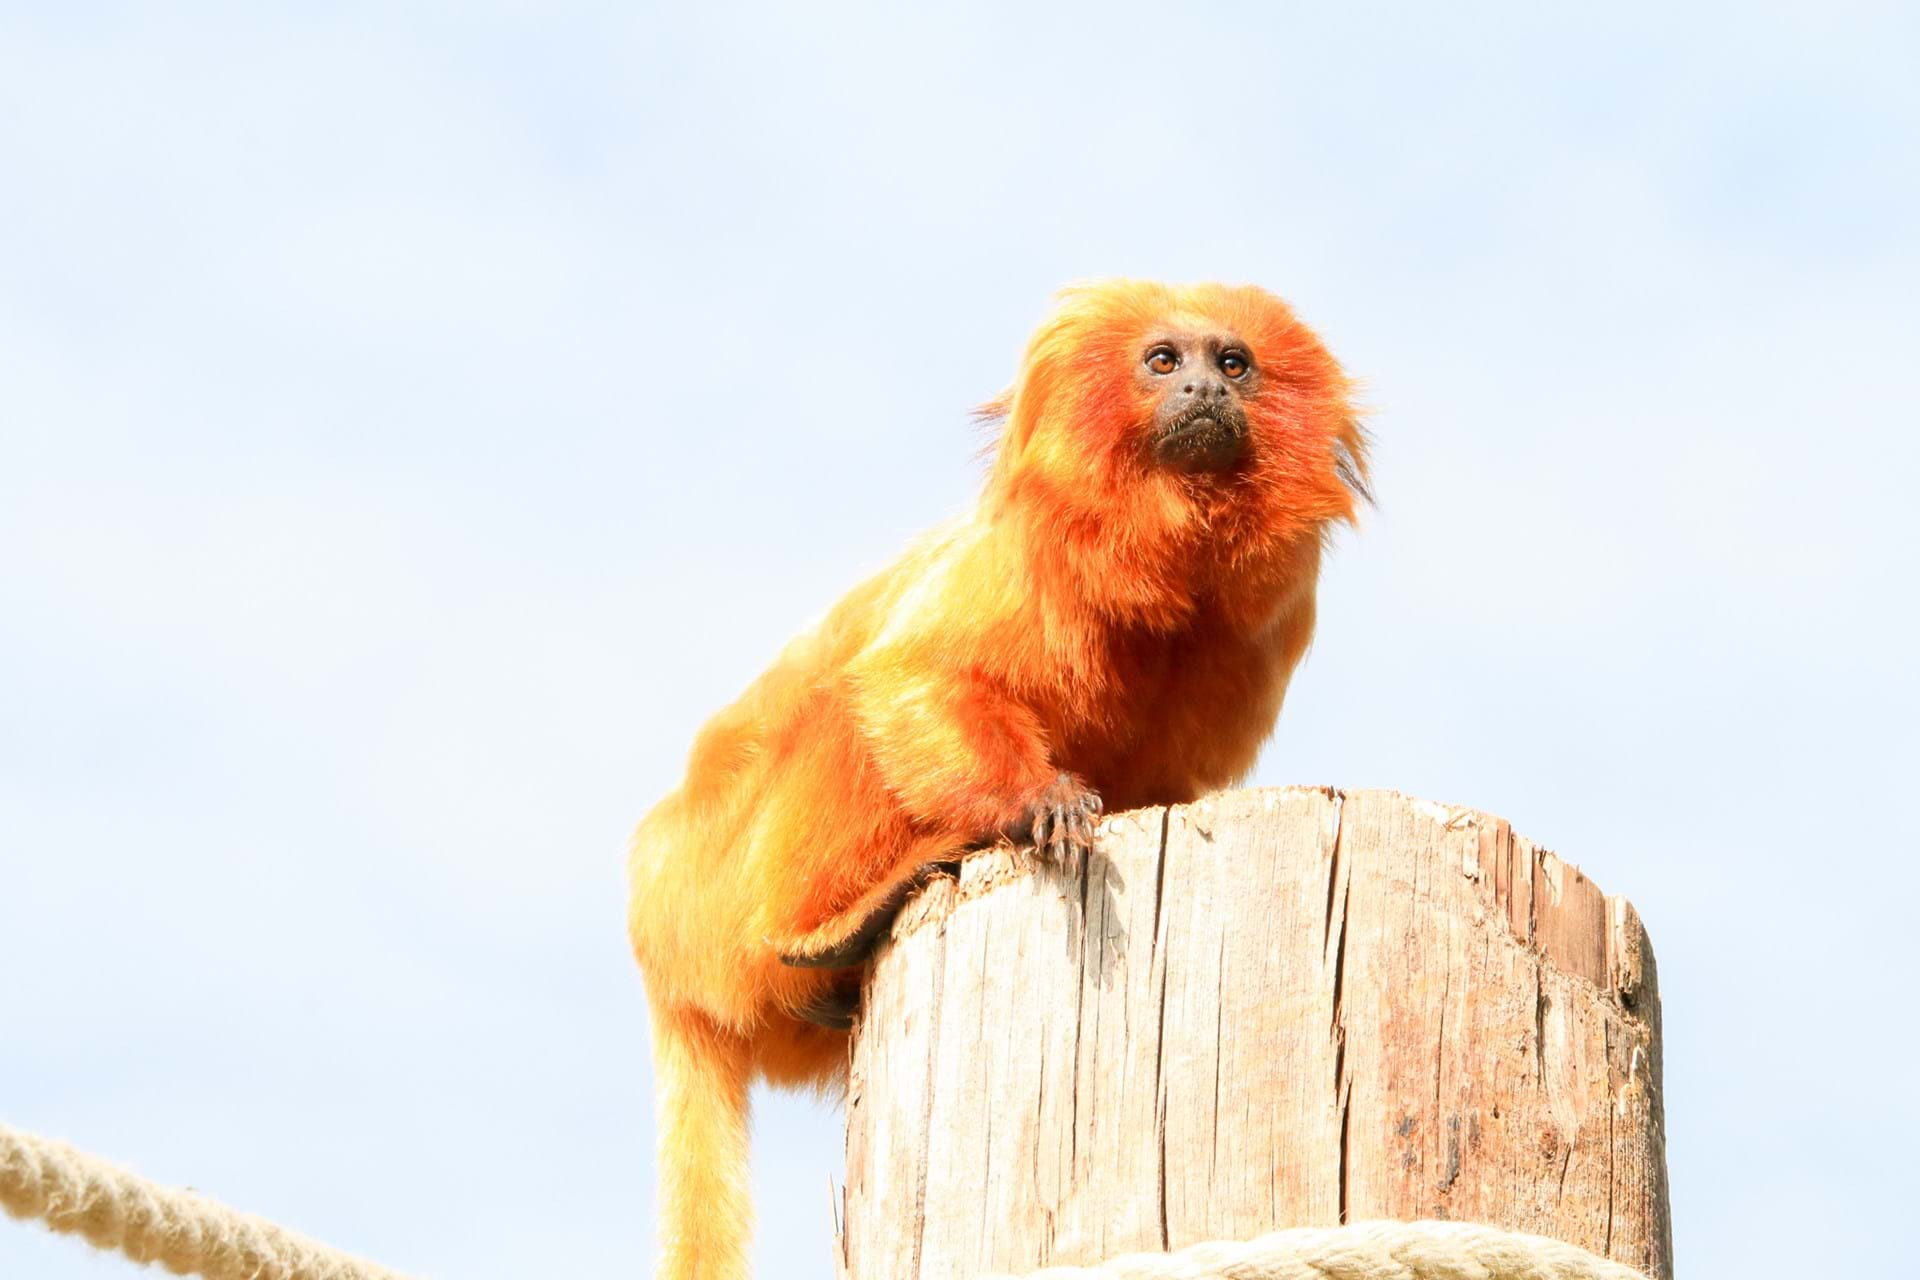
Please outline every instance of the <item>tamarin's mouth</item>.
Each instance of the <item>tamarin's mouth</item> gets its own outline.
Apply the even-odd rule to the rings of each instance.
[[[1198,414],[1178,421],[1160,434],[1154,445],[1156,457],[1163,463],[1191,473],[1222,470],[1239,460],[1245,448],[1245,428],[1232,420],[1225,422],[1211,414]]]

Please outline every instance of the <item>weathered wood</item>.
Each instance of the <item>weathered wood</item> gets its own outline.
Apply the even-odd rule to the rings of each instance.
[[[1659,1010],[1652,955],[1633,909],[1494,817],[1384,792],[1289,788],[1219,794],[1191,805],[1116,815],[1084,868],[1051,866],[1010,850],[981,853],[911,903],[877,958],[851,1060],[843,1266],[857,1280],[969,1277],[1371,1217],[1466,1219],[1558,1237],[1663,1277],[1671,1273],[1660,1075]]]

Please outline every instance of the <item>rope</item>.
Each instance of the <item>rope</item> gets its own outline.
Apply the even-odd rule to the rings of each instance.
[[[69,1146],[0,1126],[0,1207],[16,1218],[38,1218],[55,1231],[76,1234],[102,1249],[116,1249],[137,1263],[157,1262],[177,1274],[197,1274],[211,1280],[405,1280],[397,1274],[186,1190],[164,1188]],[[1298,1228],[1274,1232],[1243,1243],[1208,1243],[1171,1254],[1129,1254],[1092,1267],[1062,1266],[1031,1273],[1023,1280],[1647,1280],[1643,1273],[1558,1240],[1464,1223],[1375,1221],[1334,1228]]]
[[[1242,1243],[1207,1243],[1170,1254],[1132,1254],[1089,1267],[1062,1266],[1031,1273],[1022,1280],[1647,1280],[1643,1273],[1558,1240],[1465,1223],[1372,1221],[1333,1228],[1298,1228],[1279,1231]]]
[[[197,1274],[211,1280],[404,1280],[398,1274],[298,1235],[261,1218],[238,1212],[189,1190],[160,1187],[110,1163],[62,1144],[16,1131],[0,1123],[0,1207],[15,1218],[38,1218],[55,1231],[78,1235],[100,1249],[116,1249],[138,1263],[156,1262],[178,1275]]]

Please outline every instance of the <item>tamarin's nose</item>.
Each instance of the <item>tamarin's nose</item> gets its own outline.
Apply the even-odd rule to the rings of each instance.
[[[1223,398],[1227,393],[1228,388],[1222,379],[1208,377],[1187,382],[1182,388],[1183,394],[1203,400]]]

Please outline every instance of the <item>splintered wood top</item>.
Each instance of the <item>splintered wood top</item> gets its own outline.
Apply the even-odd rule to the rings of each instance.
[[[967,1277],[1257,1235],[1271,1229],[1373,1218],[1457,1218],[1556,1236],[1663,1277],[1671,1274],[1660,1078],[1658,993],[1651,951],[1633,909],[1493,816],[1382,791],[1279,788],[1223,793],[1189,805],[1116,814],[1085,864],[1061,867],[1008,848],[981,853],[910,903],[876,960],[851,1058],[843,1267],[852,1277]]]

